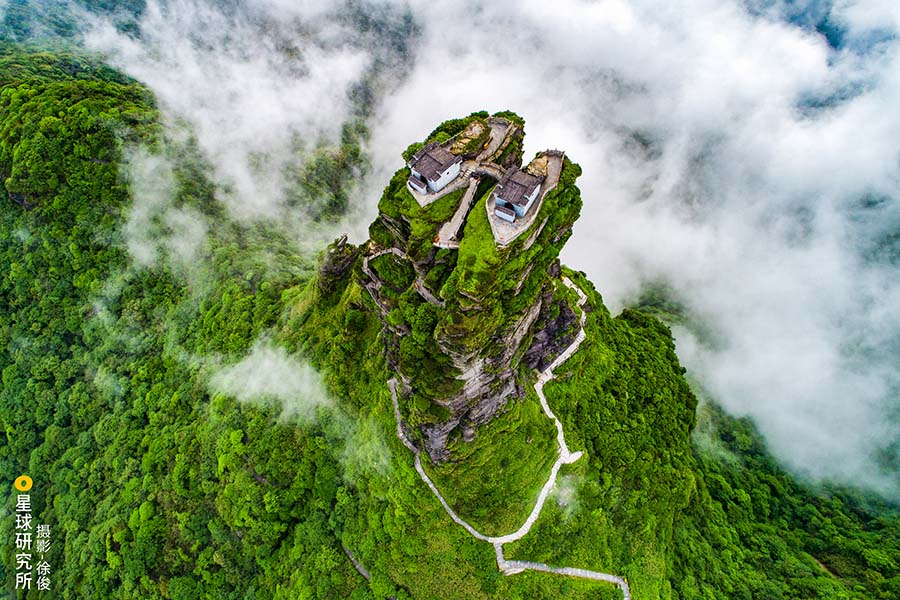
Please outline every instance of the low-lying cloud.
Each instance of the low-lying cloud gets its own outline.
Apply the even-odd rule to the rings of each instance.
[[[832,49],[821,33],[786,22],[784,6],[772,4],[752,15],[743,4],[714,0],[663,9],[655,2],[568,2],[507,2],[424,5],[413,12],[425,23],[415,66],[396,93],[383,100],[372,142],[380,163],[372,189],[399,165],[398,151],[442,118],[481,109],[514,109],[527,119],[527,155],[546,147],[563,147],[582,167],[583,215],[563,256],[568,263],[589,273],[614,310],[632,303],[646,284],[665,283],[691,316],[714,333],[703,340],[686,328],[676,330],[681,357],[707,390],[731,412],[754,417],[778,456],[797,473],[897,493],[896,414],[900,356],[900,280],[897,276],[897,243],[883,247],[886,234],[900,231],[898,192],[900,66],[896,41],[850,44],[864,38],[874,40],[858,6],[831,10],[831,22],[843,26],[848,48]]]
[[[171,164],[163,154],[152,154],[141,148],[134,148],[127,156],[125,162],[130,193],[133,200],[124,229],[126,245],[134,264],[139,267],[148,267],[155,264],[164,257],[168,264],[183,268],[191,268],[200,259],[207,235],[207,225],[205,217],[196,210],[185,206],[176,206],[177,185]]]
[[[346,481],[354,483],[362,476],[388,476],[391,471],[391,457],[386,437],[390,433],[383,431],[373,416],[352,418],[335,405],[327,394],[321,376],[313,367],[290,354],[270,340],[262,338],[254,344],[247,355],[230,364],[215,366],[209,379],[209,387],[213,392],[228,395],[243,403],[273,407],[278,410],[281,422],[316,424],[331,442],[340,449],[337,456],[342,466],[342,474]]]
[[[580,503],[578,495],[584,482],[581,477],[573,475],[565,475],[559,477],[557,483],[552,492],[552,496],[561,510],[564,518],[568,519],[579,510]]]
[[[308,422],[315,418],[317,408],[331,405],[319,375],[312,367],[287,354],[284,349],[264,340],[256,343],[248,355],[233,364],[219,368],[210,378],[210,386],[213,391],[231,396],[244,403],[271,404],[281,408],[281,419]]]
[[[175,0],[165,3],[149,1],[139,23],[140,37],[131,36],[105,21],[91,21],[86,36],[87,47],[105,54],[109,61],[150,87],[157,97],[172,134],[179,131],[195,137],[200,150],[213,167],[212,179],[219,185],[218,197],[237,219],[275,218],[284,210],[285,168],[309,154],[319,143],[338,143],[342,126],[350,114],[349,88],[360,80],[369,62],[365,53],[342,42],[344,36],[342,26],[321,17],[322,9],[309,2],[277,18],[275,7],[262,1],[231,5],[204,1]]]
[[[287,216],[280,173],[285,161],[322,138],[334,140],[351,110],[347,94],[370,71],[372,56],[389,56],[391,44],[409,46],[410,59],[374,85],[369,152],[374,166],[360,188],[355,207],[368,221],[389,175],[401,165],[400,151],[444,119],[481,109],[517,111],[527,119],[527,155],[547,147],[562,147],[582,168],[583,213],[563,259],[589,274],[614,310],[632,303],[647,285],[662,283],[711,334],[699,336],[686,327],[676,330],[680,356],[707,391],[733,413],[753,416],[779,458],[799,474],[874,488],[896,496],[900,373],[900,247],[900,113],[895,106],[900,93],[900,9],[888,2],[794,3],[705,0],[687,5],[639,1],[521,1],[301,3],[255,0],[226,10],[203,1],[178,0],[162,6],[150,1],[135,39],[104,25],[94,25],[87,37],[89,47],[108,52],[112,62],[154,89],[171,124],[187,121],[223,187],[223,199],[238,218]],[[370,38],[369,48],[350,42],[364,21],[346,18],[348,6],[388,22],[413,21],[416,39]]]

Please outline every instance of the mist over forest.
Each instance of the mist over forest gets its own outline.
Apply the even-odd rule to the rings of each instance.
[[[171,130],[191,132],[232,219],[290,222],[292,233],[310,252],[346,229],[362,239],[384,182],[400,163],[399,151],[443,118],[480,109],[519,111],[529,124],[526,154],[560,145],[583,166],[584,211],[563,259],[595,280],[612,308],[658,301],[678,308],[684,319],[675,331],[680,355],[700,388],[736,415],[751,415],[780,459],[799,475],[874,488],[891,496],[897,488],[898,442],[897,403],[900,350],[900,280],[898,276],[898,116],[894,101],[900,85],[896,35],[898,13],[891,3],[738,3],[709,1],[670,11],[639,2],[567,3],[551,8],[540,3],[455,3],[451,6],[396,2],[302,3],[267,1],[222,4],[183,1],[147,3],[136,17],[124,10],[97,15],[72,4],[70,13],[83,45],[151,88]],[[347,218],[337,225],[310,224],[317,200],[291,192],[291,172],[320,146],[340,143],[341,126],[355,118],[366,124],[365,168],[348,182]],[[213,224],[171,215],[183,253]],[[148,192],[136,197],[153,214],[172,209]],[[137,222],[135,236],[148,231]]]
[[[557,147],[580,166],[581,215],[559,258],[593,283],[612,315],[654,314],[669,326],[702,418],[693,433],[694,449],[778,479],[783,496],[810,494],[832,510],[868,515],[866,502],[821,500],[834,490],[849,490],[883,508],[900,502],[900,20],[896,2],[713,0],[670,6],[643,0],[484,1],[438,3],[415,0],[128,0],[0,0],[0,49],[4,110],[27,112],[32,93],[16,80],[51,82],[45,124],[64,114],[66,93],[96,101],[105,138],[90,137],[90,150],[112,139],[123,155],[94,157],[97,191],[128,202],[115,210],[87,209],[93,230],[73,208],[63,214],[111,266],[108,276],[77,272],[81,259],[67,242],[52,252],[73,253],[72,287],[84,297],[67,310],[64,328],[83,318],[86,355],[78,361],[92,392],[72,392],[129,424],[144,417],[121,416],[135,396],[207,423],[190,450],[215,465],[216,477],[256,465],[197,512],[215,505],[228,529],[254,521],[239,491],[278,480],[284,489],[266,497],[266,510],[328,539],[308,572],[327,573],[351,540],[372,561],[376,542],[353,537],[351,522],[391,496],[383,480],[399,476],[383,414],[362,410],[364,392],[385,395],[365,348],[340,349],[355,360],[327,374],[305,359],[323,351],[332,318],[367,336],[373,326],[352,311],[308,316],[314,302],[298,286],[323,274],[323,250],[346,232],[352,245],[366,242],[407,147],[444,121],[481,111],[512,111],[525,119],[525,163],[539,151]],[[892,557],[861,549],[854,560],[794,528],[791,539],[831,575],[879,588],[886,599],[900,583]],[[712,520],[802,522],[807,533],[822,524],[795,505],[754,513],[743,489],[704,461],[714,499],[734,497]],[[594,498],[590,473],[572,471],[554,493],[559,522],[580,522]],[[141,504],[131,518],[159,541],[168,504],[126,486],[122,505]],[[281,458],[304,456],[340,484],[310,476],[298,485],[247,438],[254,431]],[[29,217],[7,217],[15,243],[36,247],[63,236],[54,228],[42,239],[36,227],[49,203]],[[12,364],[43,355],[38,334],[10,326],[2,331]],[[143,538],[124,539],[124,524],[99,514],[110,535],[90,541],[97,556]],[[15,208],[30,209],[27,172],[2,173]],[[417,574],[374,568],[384,598]],[[144,359],[172,379],[158,384],[123,375]],[[143,473],[165,472],[163,454],[146,435]],[[30,397],[35,386],[15,383],[22,366],[5,371],[6,398]],[[7,443],[9,456],[31,444],[58,445],[51,431]],[[299,485],[311,499],[302,518],[288,506]],[[41,423],[52,421],[47,391],[32,412]],[[691,561],[676,555],[668,573],[678,598],[678,572]],[[260,575],[260,589],[270,589],[285,561]],[[38,381],[54,368],[49,358],[27,376]],[[766,551],[740,558],[763,572]],[[9,288],[24,286],[24,271],[10,269]],[[781,534],[768,528],[744,538],[777,540]],[[632,556],[609,540],[604,557]],[[0,143],[0,166],[20,156]],[[321,329],[302,343],[284,333]],[[216,586],[250,567],[234,563]],[[710,430],[730,422],[724,445]],[[207,396],[209,405],[187,407],[185,398]],[[352,505],[357,484],[373,495]],[[72,421],[88,427],[87,413],[73,410]],[[247,538],[220,552],[239,556]],[[253,417],[232,415],[232,399]],[[174,479],[190,470],[178,458]],[[687,541],[676,533],[659,547]],[[761,584],[746,597],[773,592]],[[561,415],[569,428],[580,414]]]

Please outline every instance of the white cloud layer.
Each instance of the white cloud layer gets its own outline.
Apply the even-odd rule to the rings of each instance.
[[[276,402],[282,407],[281,418],[286,419],[296,418],[302,421],[311,421],[315,416],[316,407],[331,405],[319,375],[312,367],[293,358],[282,348],[264,340],[255,344],[248,355],[236,363],[219,369],[210,377],[210,386],[214,391],[229,395],[244,403],[269,403]]]
[[[315,369],[267,339],[259,339],[246,356],[228,366],[210,364],[212,373],[209,379],[209,388],[214,392],[231,396],[243,403],[280,407],[280,420],[287,422],[316,423],[330,440],[341,448],[339,456],[344,478],[354,483],[361,475],[379,474],[384,478],[391,472],[391,457],[386,438],[389,433],[382,430],[377,421],[370,416],[354,419],[333,404],[326,391],[321,376]],[[115,394],[114,382],[102,380],[107,394]],[[96,380],[102,378],[103,372],[98,372]]]
[[[200,258],[207,231],[206,221],[196,210],[186,207],[178,207],[173,204],[176,192],[175,177],[168,159],[161,155],[149,153],[142,149],[134,149],[126,158],[127,171],[130,193],[133,200],[124,229],[128,251],[136,266],[143,267],[154,265],[163,253],[171,265],[189,269]]]
[[[248,6],[225,9],[212,2],[180,0],[163,3],[150,0],[140,22],[139,39],[119,31],[111,22],[95,21],[86,34],[87,47],[105,53],[110,62],[152,88],[170,124],[188,122],[202,152],[214,167],[214,180],[221,186],[219,197],[239,219],[274,217],[283,207],[284,169],[299,154],[310,151],[320,140],[335,142],[349,113],[348,90],[361,77],[368,62],[366,54],[341,42],[344,28],[320,16],[326,11],[314,3],[300,3],[279,21],[268,2],[250,2]]]
[[[900,110],[900,61],[897,38],[900,12],[891,2],[780,4],[707,0],[684,3],[615,0],[392,2],[361,4],[374,15],[409,13],[421,29],[412,46],[412,66],[395,71],[378,86],[369,150],[374,168],[360,189],[356,208],[370,220],[387,177],[402,164],[398,153],[442,120],[478,110],[514,109],[527,120],[526,153],[557,146],[582,166],[583,213],[563,258],[589,274],[614,310],[632,302],[645,284],[665,281],[696,319],[710,327],[715,343],[678,329],[679,354],[704,387],[731,412],[753,416],[779,458],[800,474],[871,487],[896,496],[897,474],[884,471],[878,462],[898,439],[900,314],[899,242],[877,243],[900,231]],[[334,3],[255,0],[228,15],[206,3],[175,0],[165,11],[150,1],[139,42],[101,25],[88,36],[89,46],[110,52],[112,62],[151,86],[170,119],[190,122],[219,179],[230,184],[232,214],[249,217],[283,213],[281,180],[275,175],[296,142],[334,136],[348,112],[347,93],[366,73],[375,52],[347,43],[356,25]],[[803,9],[843,29],[844,47],[834,50],[816,30],[787,21],[804,22]]]
[[[896,495],[896,475],[883,472],[877,460],[897,438],[898,330],[900,326],[900,283],[896,266],[864,260],[864,253],[888,227],[900,232],[898,192],[900,65],[895,41],[858,53],[830,48],[823,36],[778,19],[778,6],[754,17],[739,3],[711,0],[662,7],[656,2],[558,2],[414,3],[424,27],[415,68],[396,92],[382,102],[373,141],[375,156],[383,161],[373,174],[372,192],[399,163],[398,152],[444,118],[482,109],[513,109],[527,118],[527,155],[546,147],[562,147],[582,166],[583,215],[562,257],[591,276],[614,309],[622,308],[649,282],[666,281],[695,317],[713,329],[716,344],[704,343],[684,328],[677,331],[680,356],[709,392],[733,413],[753,416],[778,456],[797,473],[875,488]],[[851,22],[867,36],[866,4],[835,9],[833,20]],[[823,108],[810,101],[846,94],[850,86],[856,95]],[[653,143],[649,152],[628,139],[636,131]],[[877,208],[861,209],[863,197],[880,198]]]

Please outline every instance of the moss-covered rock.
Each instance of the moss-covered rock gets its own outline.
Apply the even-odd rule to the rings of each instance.
[[[480,531],[499,535],[522,522],[552,463],[555,432],[531,394],[499,405],[470,442],[462,433],[500,393],[469,397],[460,412],[450,399],[461,397],[475,375],[502,387],[504,380],[530,391],[529,369],[542,367],[570,342],[582,314],[569,290],[557,281],[561,271],[585,293],[585,340],[544,388],[547,402],[562,422],[569,447],[585,456],[560,470],[555,500],[547,503],[530,534],[504,547],[505,557],[626,575],[634,598],[896,598],[896,517],[874,520],[854,499],[810,493],[781,471],[745,423],[725,423],[724,416],[701,406],[699,433],[690,444],[697,402],[685,380],[669,329],[644,311],[626,310],[614,318],[584,275],[561,268],[555,258],[578,214],[577,165],[565,162],[558,188],[546,197],[533,229],[502,248],[493,242],[484,204],[490,185],[477,193],[458,248],[425,248],[423,231],[439,229],[438,214],[451,215],[456,208],[436,203],[423,208],[405,191],[402,171],[388,187],[368,244],[330,253],[341,267],[325,269],[303,290],[289,290],[284,300],[293,307],[284,325],[282,337],[321,368],[330,392],[348,408],[376,416],[386,432],[396,427],[385,381],[399,374],[407,383],[402,403],[403,420],[420,431],[419,443],[434,441],[426,435],[450,424],[445,461],[422,464],[455,511]],[[358,490],[360,509],[343,521],[343,535],[356,543],[385,596],[402,587],[414,598],[442,598],[450,588],[460,598],[619,597],[616,588],[574,589],[577,579],[538,574],[504,577],[497,573],[493,550],[454,525],[417,475],[406,453],[389,476],[369,478]],[[539,306],[538,313],[518,345],[509,341],[516,322]],[[457,361],[466,352],[481,359],[472,377],[464,378]],[[350,269],[343,262],[356,250],[359,254]],[[388,436],[396,449],[405,452],[395,436]],[[413,262],[408,250],[422,246]],[[365,262],[378,281],[366,276]]]
[[[532,221],[522,223],[523,232],[507,246],[497,244],[485,208],[497,181],[483,174],[467,216],[457,250],[434,247],[440,229],[460,208],[466,191],[461,187],[422,206],[405,184],[410,172],[406,167],[394,174],[379,203],[379,216],[370,228],[369,260],[383,261],[386,250],[407,256],[415,272],[404,291],[390,271],[383,277],[377,267],[366,274],[380,281],[361,282],[372,293],[375,306],[389,311],[382,316],[392,331],[409,331],[397,343],[388,360],[405,384],[404,418],[419,429],[425,446],[434,460],[448,460],[453,435],[472,440],[478,427],[494,418],[511,398],[522,398],[529,372],[521,363],[541,325],[539,348],[531,352],[530,366],[550,362],[539,354],[564,347],[550,339],[563,333],[555,320],[564,297],[555,293],[558,254],[568,238],[581,209],[580,193],[574,182],[582,170],[564,157],[557,185],[545,194]],[[470,160],[493,144],[489,167],[481,170],[503,174],[508,168],[520,168],[524,121],[515,114],[505,113],[492,117],[483,112],[445,122],[433,131],[425,141],[443,141],[451,152],[462,153]]]

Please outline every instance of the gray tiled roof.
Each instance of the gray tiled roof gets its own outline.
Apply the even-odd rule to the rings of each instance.
[[[506,173],[501,181],[498,185],[498,190],[497,195],[503,199],[513,204],[520,206],[527,204],[527,198],[537,186],[541,185],[542,179],[517,169],[512,169]]]
[[[413,168],[420,173],[427,179],[431,180],[438,179],[440,175],[449,167],[453,164],[462,161],[462,156],[454,155],[435,142],[431,142],[418,151],[410,161],[409,166]]]

